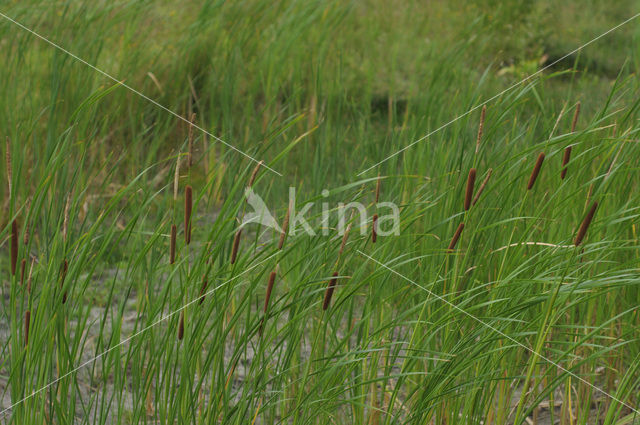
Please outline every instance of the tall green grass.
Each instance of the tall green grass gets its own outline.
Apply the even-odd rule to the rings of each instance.
[[[4,204],[1,226],[0,395],[1,423],[222,423],[497,424],[559,421],[563,424],[631,424],[639,420],[630,407],[638,404],[638,200],[638,103],[633,28],[595,44],[576,57],[487,105],[482,139],[476,150],[480,112],[465,117],[359,178],[358,173],[525,76],[562,32],[547,34],[556,17],[548,1],[525,7],[515,2],[432,2],[427,8],[419,3],[306,1],[172,2],[32,2],[6,4],[1,11],[138,90],[199,125],[285,175],[262,169],[252,178],[255,163],[194,131],[167,113],[8,22],[0,23],[0,44],[5,60],[0,72],[0,127],[9,139],[11,178],[0,190]],[[315,201],[307,219],[329,235],[281,234],[254,224],[238,229],[247,207],[243,192],[249,181],[281,224],[288,215],[288,187],[297,188],[296,210]],[[401,235],[371,238],[377,196],[401,207]],[[347,239],[338,232],[338,203],[366,204],[369,220],[362,230],[355,215]],[[614,25],[637,11],[623,1],[603,20]],[[599,205],[582,244],[574,245],[578,230],[594,201]],[[539,152],[546,155],[531,191],[526,187]],[[575,28],[585,39],[561,38],[579,44],[597,35],[587,24]],[[566,147],[573,147],[565,179],[560,176]],[[575,131],[570,131],[575,102],[583,104]],[[12,240],[17,240],[16,274],[10,274]],[[470,169],[476,169],[475,191],[466,192]],[[323,201],[331,211],[329,222],[320,223]],[[465,227],[454,247],[448,245],[461,222]],[[576,2],[564,7],[586,21]],[[176,229],[174,262],[170,261],[173,224]],[[481,197],[468,203],[490,173]],[[322,309],[329,284],[336,286]],[[577,376],[614,397],[603,395]]]

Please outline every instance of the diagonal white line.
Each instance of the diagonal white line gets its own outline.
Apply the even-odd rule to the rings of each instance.
[[[94,362],[101,357],[149,330],[151,328],[166,320],[193,304],[199,301],[202,297],[206,297],[227,284],[260,265],[277,255],[277,253],[275,253],[239,274],[215,287],[203,294],[192,300],[178,309],[162,317],[148,326],[133,334],[91,359],[86,361],[75,368],[46,385],[6,408],[0,411],[0,416],[4,414],[19,404],[29,399],[67,377],[73,374],[84,367]]]
[[[163,110],[204,133],[233,150],[241,154],[254,162],[256,162],[277,175],[282,176],[282,174],[256,159],[247,154],[224,140],[216,136],[177,113],[173,111],[123,82],[79,57],[57,44],[24,25],[1,12],[0,16],[35,36],[87,66],[118,84],[122,86]]]
[[[491,325],[473,315],[442,297],[438,295],[398,272],[361,251],[356,250],[362,255],[414,285],[425,291],[431,296],[433,296],[486,327],[514,343],[524,348],[528,351],[565,372],[585,384],[635,412],[640,414],[640,411],[612,395],[597,387],[588,381],[572,372],[543,355],[523,344]]]
[[[603,37],[616,30],[640,16],[640,12],[631,17],[616,26],[601,34],[558,59],[534,73],[526,77],[522,80],[505,89],[492,97],[485,100],[481,103],[462,114],[458,116],[418,139],[396,152],[392,154],[356,175],[360,176],[370,170],[405,151],[420,142],[424,140],[455,122],[494,100],[507,92],[520,85],[561,61],[591,44]]]

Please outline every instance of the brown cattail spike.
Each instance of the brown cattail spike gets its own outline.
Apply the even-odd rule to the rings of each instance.
[[[192,187],[188,185],[185,189],[185,210],[184,215],[185,237],[185,243],[188,245],[191,239],[191,226],[192,204],[193,203],[192,196]]]
[[[30,320],[31,314],[29,310],[28,309],[25,313],[24,322],[24,343],[27,347],[29,340]]]
[[[489,169],[487,175],[478,190],[472,202],[472,206],[476,205],[488,182],[492,174],[493,169]]]
[[[465,196],[464,207],[465,211],[468,210],[471,206],[474,188],[476,176],[476,169],[472,168],[469,172],[468,177],[466,188],[466,192]]]
[[[337,271],[333,273],[333,276],[329,283],[327,288],[325,294],[323,302],[323,310],[327,310],[329,306],[331,301],[332,295],[334,291],[337,279],[338,273]]]
[[[578,231],[574,242],[575,246],[579,246],[582,242],[591,223],[593,219],[595,213],[598,206],[598,202],[593,202],[592,206],[584,219]]]
[[[204,301],[206,294],[206,290],[208,285],[208,281],[205,274],[202,277],[202,284],[200,290],[199,296],[200,296],[199,304],[202,304]]]
[[[254,183],[258,173],[261,167],[262,167],[264,163],[265,162],[261,160],[255,167],[251,175],[248,183],[248,187],[252,187],[253,183]]]
[[[545,156],[544,152],[541,152],[538,157],[534,167],[531,174],[527,187],[527,190],[531,190],[533,187],[540,172]]]
[[[340,248],[338,254],[338,260],[342,255],[347,242],[350,231],[351,231],[352,223],[349,223],[343,236]]]
[[[461,235],[464,228],[464,223],[460,223],[448,247],[448,251],[453,251]]]
[[[177,232],[177,228],[175,224],[171,224],[170,241],[170,264],[174,264],[176,256],[176,244]]]
[[[565,179],[567,172],[567,166],[570,160],[572,148],[571,146],[567,146],[564,151],[563,158],[561,174],[561,179]]]
[[[268,284],[266,292],[264,305],[263,310],[264,313],[266,313],[269,305],[269,301],[271,296],[272,291],[276,276],[276,271],[272,271],[269,277]]]
[[[184,312],[181,312],[179,322],[178,333],[177,337],[180,342],[183,338],[184,334]]]
[[[479,124],[477,136],[476,147],[475,153],[477,154],[479,151],[482,138],[486,112],[486,105],[483,105],[481,112],[480,122]]]
[[[376,243],[377,239],[377,232],[378,218],[378,214],[374,214],[372,221],[372,243]]]
[[[26,259],[22,259],[21,262],[20,282],[20,285],[23,285],[24,283],[25,272],[26,264]]]
[[[285,241],[288,230],[290,217],[290,213],[291,205],[289,204],[286,214],[283,221],[282,232],[280,235],[280,237],[278,245],[278,250],[282,250]]]
[[[581,103],[578,101],[576,104],[576,106],[573,119],[572,122],[571,132],[573,133],[575,130],[576,126],[579,116],[581,107]]]
[[[18,230],[17,219],[13,219],[11,226],[11,248],[10,252],[11,270],[11,274],[15,276],[16,272],[17,261],[18,253]]]
[[[69,213],[71,201],[71,191],[67,196],[64,211],[63,230],[62,228],[63,241],[66,242],[67,240],[68,231],[69,217]]]
[[[237,258],[238,251],[241,237],[242,229],[239,229],[236,233],[234,238],[231,257],[231,264],[234,264]]]

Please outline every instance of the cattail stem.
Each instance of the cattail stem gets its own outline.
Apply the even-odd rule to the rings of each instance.
[[[377,204],[379,200],[380,190],[381,184],[381,180],[379,175],[376,183],[375,198],[375,204]]]
[[[337,279],[338,274],[337,270],[333,275],[332,279],[330,279],[328,286],[326,290],[323,302],[323,310],[325,311],[327,310],[329,306],[331,301],[332,295],[334,291]]]
[[[580,227],[577,233],[574,243],[576,247],[581,244],[592,221],[595,213],[598,206],[598,202],[593,202],[592,206],[586,216],[582,222]]]
[[[372,243],[376,243],[377,239],[377,230],[378,214],[374,214],[372,221]]]
[[[16,272],[17,261],[18,253],[18,230],[17,219],[13,219],[11,226],[11,248],[10,252],[11,270],[11,274],[15,276]]]
[[[195,121],[196,114],[192,113],[190,117],[190,122],[188,126],[188,167],[190,168],[193,164],[193,128]]]
[[[179,322],[178,330],[178,334],[177,336],[179,341],[181,341],[183,339],[184,333],[184,311],[181,311]]]
[[[280,235],[280,237],[278,245],[278,250],[282,250],[288,231],[290,217],[290,213],[291,205],[289,204],[288,208],[283,221],[282,232]]]
[[[175,224],[171,224],[170,241],[170,264],[174,264],[176,256],[176,244],[177,232],[177,228]]]
[[[32,276],[33,270],[35,263],[35,256],[32,260],[27,280],[27,293],[31,294],[32,284]]]
[[[199,305],[200,305],[204,302],[205,298],[206,290],[208,285],[208,281],[205,274],[202,277],[202,284],[200,290],[199,297],[200,295]]]
[[[25,346],[27,346],[29,341],[29,337],[30,323],[31,314],[29,310],[28,309],[25,313],[24,322],[24,342]]]
[[[464,223],[460,223],[448,247],[448,251],[453,251],[461,235],[464,228]]]
[[[568,164],[571,158],[572,146],[567,146],[564,151],[561,174],[561,179],[564,179],[566,176],[568,168]],[[577,102],[573,118],[571,130],[572,134],[574,132],[576,127],[580,111],[581,103]]]
[[[467,181],[464,208],[466,212],[471,206],[474,188],[476,176],[476,169],[472,168],[469,172]]]
[[[12,164],[11,155],[10,140],[8,135],[5,140],[6,148],[5,156],[7,169],[8,189],[8,198],[11,199],[12,197]]]
[[[531,190],[533,187],[540,172],[545,156],[544,152],[541,152],[538,157],[536,161],[535,165],[533,169],[527,186],[527,190]]]
[[[24,228],[23,233],[23,243],[25,246],[28,245],[29,239],[29,234],[30,230],[29,225],[29,221],[25,220]],[[30,198],[27,203],[25,210],[27,213],[27,218],[28,216],[29,211],[30,213],[31,207],[32,199]]]
[[[239,229],[236,233],[234,238],[232,250],[231,260],[231,264],[234,264],[236,261],[239,247],[242,230],[243,229]]]
[[[184,215],[185,237],[185,242],[187,245],[190,244],[191,238],[191,220],[193,200],[192,199],[192,188],[189,184],[185,189],[185,210]]]
[[[477,203],[487,184],[492,174],[493,169],[489,169],[487,175],[478,190],[472,202],[473,207]]]
[[[476,143],[476,148],[475,153],[477,154],[479,151],[482,138],[486,112],[486,105],[483,105],[481,112],[480,122],[479,124]]]

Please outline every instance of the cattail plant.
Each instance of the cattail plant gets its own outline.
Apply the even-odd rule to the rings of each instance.
[[[378,214],[374,214],[373,216],[372,223],[372,243],[376,243],[377,239],[377,230]]]
[[[460,223],[448,247],[448,251],[453,251],[461,235],[464,228],[464,223]]]
[[[68,270],[68,263],[67,259],[64,259],[60,270],[60,283],[59,285],[61,290],[63,288],[66,277]],[[63,304],[65,304],[67,299],[67,292],[66,290],[63,294],[62,303]]]
[[[208,285],[208,281],[206,275],[203,274],[202,279],[202,283],[199,294],[200,299],[199,300],[199,305],[200,305],[204,302],[206,294],[206,290]]]
[[[25,313],[24,320],[24,345],[27,346],[29,341],[29,337],[30,323],[31,314],[29,310],[28,309]]]
[[[251,188],[254,182],[261,167],[263,166],[264,162],[263,160],[259,161],[253,170],[248,183],[248,187]]]
[[[464,204],[464,208],[466,212],[471,206],[474,188],[476,176],[476,169],[472,168],[469,172],[467,181],[465,199]]]
[[[330,280],[327,289],[326,289],[322,307],[324,312],[327,310],[329,306],[331,301],[332,295],[334,291],[337,279],[338,273],[337,271],[333,273],[333,277]]]
[[[562,166],[561,175],[561,179],[564,179],[566,176],[568,164],[571,156],[572,146],[566,147],[564,152]],[[574,133],[575,129],[578,119],[581,105],[580,102],[577,102],[572,123],[571,132]]]
[[[18,230],[17,219],[13,219],[11,226],[11,247],[10,252],[11,270],[11,274],[15,277],[16,271],[18,252]]]
[[[480,121],[478,129],[476,144],[476,148],[475,153],[477,154],[479,151],[482,138],[486,112],[486,105],[483,105],[481,112]]]
[[[177,228],[175,224],[171,224],[170,237],[170,264],[174,264],[176,256],[176,244],[177,232]]]
[[[533,169],[527,186],[527,190],[531,190],[533,187],[540,172],[545,156],[544,152],[541,152],[538,157],[535,164]]]
[[[338,262],[342,255],[348,239],[348,237],[352,227],[352,223],[349,223],[347,227],[343,236],[340,248],[338,254]]]
[[[580,227],[577,233],[574,243],[576,247],[581,244],[592,221],[595,213],[598,206],[598,201],[592,203],[592,205],[586,216],[582,222]]]
[[[261,337],[263,332],[263,327],[267,312],[272,291],[276,276],[279,265],[276,265],[276,269],[270,273],[268,284],[265,297],[265,300],[263,308],[263,317],[260,324],[259,333]]]
[[[492,174],[493,169],[489,169],[485,178],[479,188],[472,202],[472,206],[475,206],[484,190]]]
[[[282,250],[287,235],[289,224],[290,216],[291,204],[288,205],[287,211],[284,218],[282,227],[282,231],[280,235],[278,246],[278,250]]]
[[[379,174],[378,177],[376,184],[375,197],[375,204],[377,204],[379,200],[380,191],[381,185],[381,179]]]
[[[187,245],[190,244],[191,238],[191,226],[192,204],[193,203],[192,196],[192,187],[188,184],[185,189],[185,207],[184,216],[185,238],[185,242]]]
[[[268,280],[268,284],[266,292],[264,305],[263,309],[263,313],[267,314],[266,313],[268,308],[271,295],[276,276],[276,270],[275,270],[271,272]],[[277,265],[276,268],[277,270]]]
[[[241,228],[235,233],[232,249],[231,260],[231,264],[234,264],[237,258],[242,230],[242,228]]]
[[[180,342],[183,338],[184,334],[184,311],[181,311],[179,322],[178,331],[178,333],[177,337]]]

